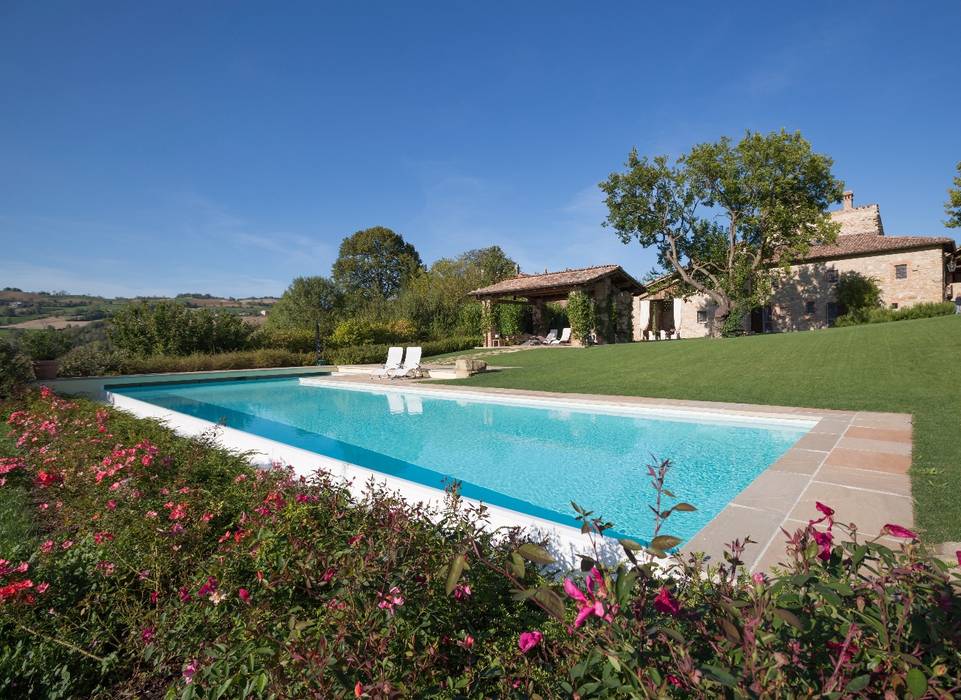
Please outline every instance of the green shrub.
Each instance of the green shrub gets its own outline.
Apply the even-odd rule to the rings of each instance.
[[[588,295],[581,291],[572,291],[568,297],[567,311],[573,338],[585,342],[596,327],[596,310],[594,300]]]
[[[315,330],[303,328],[276,328],[265,326],[256,330],[249,339],[249,344],[255,348],[283,349],[292,352],[302,353],[315,352],[316,336]]]
[[[109,343],[95,342],[76,347],[67,352],[60,360],[59,367],[59,377],[80,377],[125,374],[128,370],[130,359],[128,355],[114,348]]]
[[[378,322],[360,318],[351,318],[338,323],[329,339],[328,345],[335,347],[346,347],[364,345],[374,345],[409,342],[416,338],[417,330],[413,323],[405,319],[383,322]]]
[[[214,447],[210,439],[181,439],[160,424],[84,401],[66,402],[47,390],[0,410],[13,440],[0,442],[0,467],[9,487],[30,491],[39,540],[22,546],[23,560],[0,561],[0,697],[254,697],[611,698],[952,697],[961,667],[961,568],[931,556],[910,531],[891,523],[882,533],[905,544],[893,549],[844,526],[829,506],[818,503],[810,521],[788,537],[783,569],[752,576],[743,565],[745,542],[734,540],[723,560],[708,568],[700,555],[666,556],[654,567],[647,553],[663,554],[677,543],[663,527],[694,506],[662,503],[669,463],[648,467],[656,489],[656,534],[647,546],[624,539],[621,563],[605,565],[597,553],[584,555],[580,573],[558,567],[547,550],[511,531],[489,532],[482,513],[463,508],[454,492],[445,509],[431,512],[372,486],[359,501],[336,479],[322,471],[298,480],[291,469],[252,470],[241,456]],[[585,530],[596,538],[611,526],[575,505]]]
[[[18,339],[20,345],[24,352],[34,361],[55,360],[68,351],[70,347],[68,338],[60,331],[50,328],[42,330],[32,330],[24,332]]]
[[[876,308],[882,304],[881,291],[876,278],[866,276],[855,271],[848,271],[840,274],[835,291],[837,301],[841,308],[846,310],[846,313],[858,313],[864,310]]]
[[[839,327],[926,318],[955,314],[955,305],[951,302],[941,302],[939,303],[923,303],[904,308],[894,309],[880,307],[861,310],[847,313],[838,317],[835,325]]]
[[[508,338],[515,338],[520,335],[529,324],[530,307],[526,305],[516,304],[498,304],[494,306],[496,328],[503,337]]]
[[[34,379],[34,375],[31,362],[26,356],[5,340],[0,337],[0,399],[10,395]]]
[[[154,303],[140,302],[126,305],[110,319],[109,338],[118,349],[137,355],[187,355],[200,352],[205,353],[229,352],[245,348],[253,329],[238,316],[222,310],[192,309],[183,304],[171,301],[163,301]]]

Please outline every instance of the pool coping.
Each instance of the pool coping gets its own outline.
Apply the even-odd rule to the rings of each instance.
[[[682,412],[692,416],[758,422],[775,419],[809,424],[808,433],[764,471],[682,547],[682,552],[704,552],[714,561],[722,561],[726,545],[735,538],[752,540],[741,557],[751,571],[767,570],[782,559],[784,535],[817,516],[815,502],[822,502],[836,509],[838,522],[856,522],[860,534],[878,536],[886,522],[913,527],[913,502],[908,471],[911,465],[912,423],[910,415],[642,397],[581,394],[443,385],[411,381],[392,381],[333,374],[320,379],[300,379],[304,383],[438,395],[564,407],[609,408],[669,416]],[[295,466],[301,475],[319,468],[345,478],[355,496],[362,496],[371,478],[413,502],[423,502],[436,507],[443,505],[443,491],[427,486],[197,418],[107,391],[104,398],[118,407],[141,417],[159,418],[180,434],[197,435],[217,429],[219,443],[231,449],[253,452],[253,461],[262,466],[278,461]],[[590,551],[587,537],[574,528],[485,502],[492,527],[519,526],[548,541],[553,552],[567,565],[577,565],[579,553]],[[610,540],[605,548],[610,558],[620,557],[619,545]]]

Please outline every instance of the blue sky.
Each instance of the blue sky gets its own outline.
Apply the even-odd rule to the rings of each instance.
[[[120,295],[201,291],[225,295],[279,294],[296,275],[328,274],[341,238],[359,229],[384,224],[404,235],[428,260],[498,243],[529,272],[614,262],[641,276],[653,265],[651,252],[622,244],[601,223],[606,212],[596,184],[622,165],[632,145],[643,154],[677,155],[695,143],[754,130],[796,129],[835,160],[835,172],[855,193],[855,203],[879,202],[888,234],[943,235],[943,202],[961,151],[961,3],[727,3],[439,2],[435,3],[39,2],[0,0],[0,286]]]

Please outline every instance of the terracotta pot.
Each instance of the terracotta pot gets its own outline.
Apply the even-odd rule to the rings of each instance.
[[[57,378],[58,368],[58,360],[40,360],[33,362],[33,368],[36,379],[41,380],[48,380]]]

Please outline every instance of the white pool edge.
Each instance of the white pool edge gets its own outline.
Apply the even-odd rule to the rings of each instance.
[[[449,400],[459,400],[483,403],[505,404],[536,408],[598,412],[615,415],[728,424],[765,428],[786,427],[801,430],[809,430],[819,422],[820,418],[786,417],[777,413],[733,411],[729,410],[659,406],[648,406],[596,400],[497,394],[461,389],[439,389],[421,385],[406,384],[394,385],[379,383],[301,377],[297,379],[301,385],[367,392],[415,394]]]
[[[445,504],[445,493],[441,490],[280,442],[184,414],[107,390],[105,399],[116,408],[138,417],[160,420],[176,433],[186,437],[197,437],[204,434],[213,435],[217,444],[229,450],[247,453],[253,465],[263,468],[279,463],[293,468],[296,474],[306,476],[320,470],[341,478],[354,497],[360,500],[368,490],[367,485],[371,480],[397,494],[411,504],[422,503],[433,509],[442,509]],[[525,529],[534,541],[547,540],[548,548],[562,566],[575,569],[580,563],[580,554],[594,556],[594,547],[590,536],[581,533],[579,529],[470,498],[462,498],[466,504],[485,505],[490,528],[519,527]],[[623,559],[623,550],[615,538],[601,537],[597,543],[603,562],[613,563]]]

